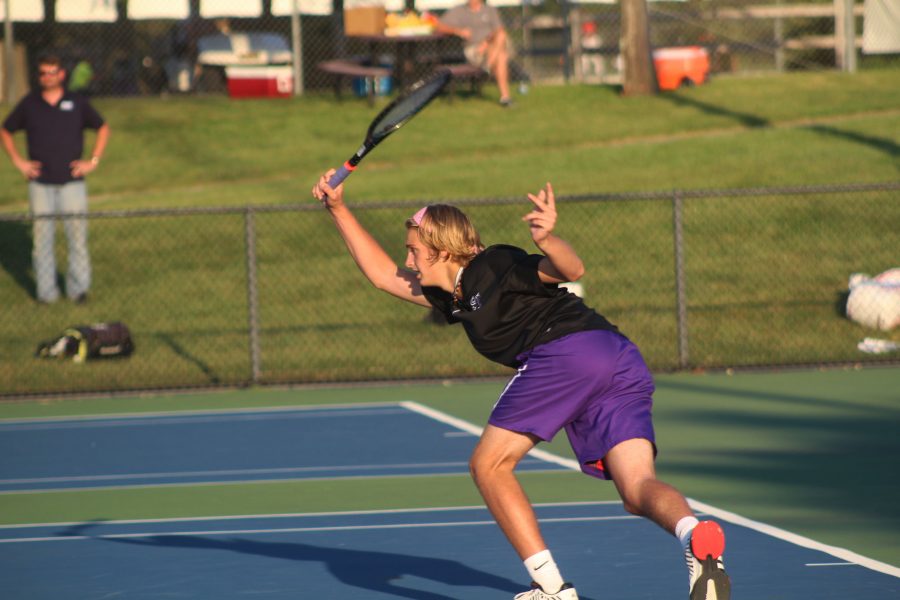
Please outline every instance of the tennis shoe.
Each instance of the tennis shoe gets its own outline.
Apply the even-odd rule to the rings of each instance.
[[[723,554],[725,546],[725,538],[724,533],[719,525],[713,521],[705,521],[698,524],[693,530],[690,544],[685,550],[685,555],[690,577],[690,600],[730,600],[730,579],[724,569]]]
[[[578,600],[577,592],[571,583],[565,583],[556,593],[550,594],[544,591],[540,585],[535,582],[531,582],[531,590],[519,594],[514,597],[514,600]]]

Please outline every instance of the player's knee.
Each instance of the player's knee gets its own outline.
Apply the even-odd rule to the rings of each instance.
[[[645,492],[648,490],[648,485],[652,485],[652,478],[630,480],[628,483],[620,486],[620,494],[625,510],[631,514],[639,516],[644,516],[646,512],[644,505],[646,498]]]
[[[490,462],[477,453],[472,455],[469,461],[469,471],[473,480],[478,481],[486,476],[492,470]]]
[[[512,472],[515,467],[516,461],[504,457],[486,453],[481,453],[476,451],[469,460],[469,470],[473,479],[477,482],[490,478],[499,473],[506,471]]]
[[[623,505],[625,510],[629,513],[633,515],[639,516],[643,516],[644,513],[639,504],[628,500],[627,498],[623,498]]]

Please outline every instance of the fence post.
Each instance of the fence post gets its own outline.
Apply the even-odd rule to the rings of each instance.
[[[784,72],[785,68],[784,31],[784,19],[780,14],[774,18],[774,39],[776,48],[775,51],[775,69],[780,73]],[[777,0],[776,6],[782,6],[782,0]]]
[[[673,192],[673,231],[675,267],[677,325],[678,347],[678,360],[679,368],[684,369],[689,366],[689,347],[687,313],[686,287],[684,263],[683,212],[683,200],[681,192],[677,190]]]
[[[298,96],[304,94],[303,79],[304,75],[303,64],[302,39],[302,26],[300,12],[300,4],[299,0],[293,0],[291,15],[292,65],[293,87],[293,95]]]
[[[4,33],[3,51],[4,63],[1,67],[3,71],[2,82],[3,88],[0,92],[0,95],[8,105],[13,106],[16,100],[15,77],[15,47],[13,31],[13,25],[11,13],[11,2],[8,0],[5,3],[5,12],[3,29]]]
[[[259,323],[258,304],[255,214],[252,206],[247,206],[245,212],[245,232],[246,254],[248,313],[249,337],[249,353],[251,369],[251,381],[254,385],[259,382],[261,369],[260,368]]]

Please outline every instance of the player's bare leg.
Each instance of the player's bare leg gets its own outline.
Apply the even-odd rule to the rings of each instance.
[[[653,457],[653,445],[646,439],[633,439],[621,443],[612,448],[604,459],[604,464],[611,474],[617,489],[626,509],[633,514],[649,518],[667,531],[674,534],[675,525],[683,517],[694,514],[682,494],[672,487],[656,479]]]
[[[531,504],[513,472],[519,461],[534,447],[536,442],[531,436],[487,425],[470,459],[471,474],[487,506],[505,535],[523,560],[528,557],[546,548]]]
[[[710,521],[698,524],[693,512],[682,494],[671,486],[656,479],[652,444],[646,439],[633,439],[621,443],[611,449],[604,459],[605,466],[611,474],[626,509],[633,514],[648,518],[680,539],[683,545],[689,572],[690,600],[727,600],[730,596],[730,582],[724,571],[721,555],[724,550],[724,535],[718,525]]]
[[[577,600],[575,588],[563,581],[542,537],[534,511],[525,493],[514,474],[514,470],[519,461],[534,447],[538,440],[530,435],[505,430],[488,424],[469,462],[472,476],[489,510],[505,535],[526,566],[533,579],[542,585],[515,597],[524,600],[554,599],[565,600]]]

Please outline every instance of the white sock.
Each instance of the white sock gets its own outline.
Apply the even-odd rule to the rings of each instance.
[[[694,580],[694,558],[693,553],[690,547],[692,532],[699,522],[694,516],[686,516],[679,520],[675,528],[675,534],[681,544],[683,553],[687,568],[689,577],[689,582],[692,584]]]
[[[679,520],[675,528],[675,535],[679,540],[683,549],[687,548],[690,542],[693,529],[699,524],[699,520],[693,516],[686,516]]]
[[[533,581],[539,584],[544,591],[549,594],[557,593],[564,583],[558,568],[552,557],[550,551],[546,549],[526,559],[524,562],[525,567]]]

